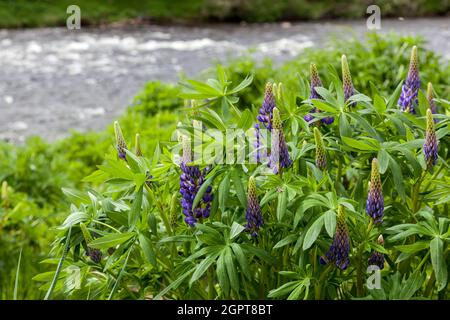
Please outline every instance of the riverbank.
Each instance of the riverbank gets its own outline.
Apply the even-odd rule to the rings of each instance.
[[[114,23],[127,24],[168,23],[195,24],[209,22],[262,22],[318,20],[340,18],[352,19],[367,17],[366,10],[369,5],[376,4],[380,7],[382,18],[397,17],[419,17],[448,15],[450,11],[450,0],[399,0],[394,3],[388,0],[368,1],[355,0],[335,1],[286,0],[282,1],[262,0],[231,0],[227,1],[213,0],[174,0],[170,1],[160,0],[138,0],[116,1],[92,0],[79,0],[75,2],[81,8],[81,21],[84,26],[97,26]],[[67,7],[73,4],[73,0],[47,1],[4,0],[0,2],[0,28],[19,28],[65,26],[67,17]]]

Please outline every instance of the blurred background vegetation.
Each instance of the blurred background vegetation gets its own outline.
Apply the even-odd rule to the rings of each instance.
[[[81,8],[82,25],[97,25],[114,22],[130,21],[137,22],[182,23],[219,22],[271,22],[289,20],[309,20],[339,18],[361,18],[367,15],[365,11],[369,5],[374,4],[382,7],[382,17],[408,17],[450,15],[450,0],[282,0],[162,0],[55,0],[0,0],[0,27],[12,28],[27,27],[65,26],[67,17],[66,9],[69,5],[76,4]]]

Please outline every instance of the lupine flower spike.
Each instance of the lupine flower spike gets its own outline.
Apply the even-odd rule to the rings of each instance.
[[[379,169],[379,164],[377,159],[373,158],[372,162],[371,177],[369,188],[368,196],[366,204],[366,211],[368,215],[372,218],[375,224],[379,224],[382,223],[384,212],[384,199],[382,191],[382,187]]]
[[[318,128],[314,128],[314,133],[316,148],[316,156],[315,161],[316,165],[319,169],[323,170],[325,169],[327,165],[325,149],[322,137]]]
[[[182,196],[181,203],[185,217],[185,222],[191,226],[195,226],[197,219],[209,217],[210,213],[211,205],[213,198],[212,187],[208,186],[202,198],[195,208],[193,208],[193,203],[198,191],[204,182],[206,174],[210,169],[207,167],[201,171],[198,165],[188,165],[191,160],[191,150],[190,141],[185,135],[182,139],[183,149],[183,154],[180,166],[182,173],[180,176],[180,192]]]
[[[344,96],[344,100],[347,101],[355,92],[352,81],[352,79],[348,64],[347,59],[345,55],[342,55],[341,59],[342,73],[342,77]],[[353,107],[356,106],[356,102],[354,102],[349,106]]]
[[[268,82],[266,85],[265,89],[265,93],[263,103],[259,111],[259,114],[257,118],[268,130],[272,130],[272,124],[273,110],[276,106],[275,98],[273,92],[273,87],[272,83]]]
[[[343,270],[344,270],[348,267],[349,263],[350,242],[348,230],[345,219],[345,211],[344,206],[340,205],[339,204],[337,218],[336,230],[332,244],[327,252],[325,256],[320,256],[319,262],[323,265],[330,263],[335,263],[336,266]]]
[[[246,223],[245,227],[248,232],[250,232],[253,237],[257,237],[259,229],[263,224],[263,218],[258,198],[256,192],[256,185],[254,177],[250,177],[248,183],[247,203],[246,216],[247,223]]]
[[[135,155],[139,157],[142,157],[143,155],[140,144],[140,135],[138,134],[136,134],[135,139]]]
[[[374,250],[368,260],[368,266],[373,265],[377,266],[381,269],[385,268],[384,267],[384,263],[385,259],[384,258],[384,254],[375,250]],[[382,235],[380,234],[377,241],[379,245],[384,246],[384,240]]]
[[[255,124],[254,129],[255,127],[255,136],[256,140],[255,143],[256,153],[255,155],[257,163],[262,163],[261,154],[261,149],[263,146],[262,142],[261,129],[261,124],[270,131],[272,127],[273,109],[276,107],[276,103],[275,98],[273,91],[273,84],[269,81],[266,85],[265,90],[264,99],[257,118],[260,123]]]
[[[309,99],[321,99],[321,96],[316,92],[315,87],[322,87],[322,83],[316,68],[315,64],[311,63],[310,66],[310,95]],[[311,111],[311,113],[309,113],[304,116],[304,120],[308,122],[310,126],[313,123],[309,123],[315,118],[311,114],[316,112],[316,108],[314,106]]]
[[[320,78],[315,64],[311,63],[310,66],[310,95],[309,99],[322,99],[322,98],[317,92],[315,89],[317,87],[321,87],[323,86]],[[308,114],[304,116],[304,120],[308,122],[310,122],[314,119],[312,115],[312,113],[320,112],[321,111],[315,108],[312,108],[311,113]],[[329,124],[333,123],[334,119],[333,117],[326,117],[321,119],[321,122],[325,124]],[[312,125],[312,123],[309,124]]]
[[[420,87],[420,82],[418,62],[417,46],[413,46],[411,53],[410,62],[408,74],[404,84],[403,83],[401,94],[398,101],[399,106],[402,111],[407,112],[414,114],[416,113],[415,108],[418,104],[418,91]]]
[[[116,142],[116,146],[118,153],[119,158],[125,160],[126,160],[126,154],[127,146],[123,135],[119,124],[116,120],[114,123],[114,127]]]
[[[292,164],[292,160],[290,158],[287,145],[284,136],[282,123],[279,111],[276,107],[273,110],[273,127],[271,131],[272,133],[272,144],[270,156],[268,165],[273,171],[276,175],[280,172],[280,168],[287,168]]]
[[[427,109],[426,118],[427,119],[426,124],[426,133],[425,142],[423,148],[424,153],[427,165],[427,168],[431,168],[436,164],[438,157],[438,141],[436,135],[435,129],[435,125],[433,119],[433,115],[430,109]]]
[[[437,114],[436,103],[434,99],[433,88],[431,82],[429,82],[427,86],[427,98],[432,114]],[[434,119],[434,122],[436,123],[439,121],[436,119]]]

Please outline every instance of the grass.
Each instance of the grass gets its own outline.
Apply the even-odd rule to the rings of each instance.
[[[141,20],[157,22],[175,22],[194,23],[216,21],[231,21],[270,22],[286,20],[303,20],[337,18],[360,18],[365,17],[368,4],[358,0],[344,1],[338,1],[324,0],[320,1],[302,0],[283,0],[279,1],[265,0],[246,0],[242,1],[234,0],[225,1],[217,0],[126,0],[76,0],[0,0],[0,28],[65,26],[68,15],[65,11],[69,5],[75,4],[79,6],[81,10],[82,25],[94,25],[131,20]],[[389,0],[381,0],[377,2],[381,9],[382,16],[387,17],[408,16],[409,17],[443,15],[450,13],[450,2],[438,0],[398,0],[394,2]]]

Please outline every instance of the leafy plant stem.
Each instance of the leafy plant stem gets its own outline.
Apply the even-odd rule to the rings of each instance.
[[[327,266],[327,267],[321,275],[318,280],[316,284],[315,291],[315,298],[316,300],[320,300],[321,299],[322,291],[322,286],[329,272],[332,270],[333,266],[332,264],[331,264]]]
[[[70,241],[71,231],[72,227],[69,227],[68,233],[67,234],[66,241],[63,253],[58,264],[54,277],[48,291],[47,292],[44,298],[44,300],[48,300],[50,299],[54,289],[57,281],[64,261],[68,253],[70,246],[69,247]]]

